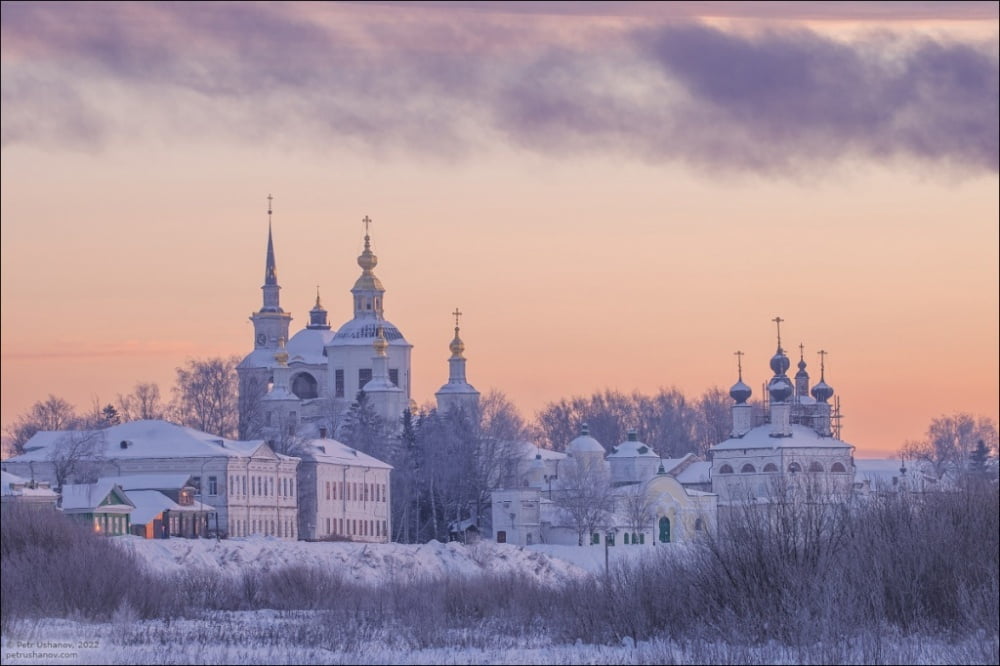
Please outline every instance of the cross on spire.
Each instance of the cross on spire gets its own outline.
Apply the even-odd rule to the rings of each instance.
[[[372,222],[369,216],[366,215],[362,221],[365,226],[365,234],[366,240],[369,236],[369,227]]]
[[[734,353],[738,358],[738,369],[739,381],[742,381],[742,367],[741,363],[744,352],[738,350]]]
[[[804,344],[802,343],[801,342],[799,346],[800,350],[800,360],[804,360]]]
[[[271,194],[269,193],[267,197],[268,201],[268,210],[269,220],[272,213],[272,202],[273,198]]]
[[[825,356],[829,353],[824,350],[820,350],[816,353],[821,356],[821,381],[825,381],[824,377],[825,373]]]
[[[460,328],[459,327],[459,321],[460,315],[461,317],[463,313],[457,308],[456,309],[453,313],[451,313],[454,317],[455,315],[456,325],[456,329]]]
[[[777,327],[777,336],[778,348],[780,351],[781,347],[780,328],[780,324],[784,321],[779,315],[775,318],[771,320],[776,323]]]

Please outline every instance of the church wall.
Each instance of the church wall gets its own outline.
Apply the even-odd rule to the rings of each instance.
[[[337,345],[330,345],[326,347],[328,359],[326,378],[326,386],[328,394],[336,398],[336,370],[340,369],[344,370],[344,394],[342,398],[348,406],[355,400],[358,392],[363,386],[359,384],[359,369],[373,370],[373,350],[371,344]],[[387,352],[389,371],[398,370],[399,385],[404,391],[407,406],[410,399],[410,353],[411,349],[409,345],[395,345],[390,342]]]

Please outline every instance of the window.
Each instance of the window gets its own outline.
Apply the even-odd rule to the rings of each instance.
[[[773,463],[767,463],[763,469],[764,472],[777,472],[778,470],[777,466]]]
[[[335,397],[339,398],[343,398],[345,389],[344,384],[344,369],[335,369]]]
[[[364,369],[359,369],[358,374],[359,381],[358,388],[361,389],[372,379],[372,369],[368,368],[362,368]]]
[[[833,464],[831,468],[831,472],[838,473],[842,473],[846,472],[844,465],[838,462]]]
[[[733,473],[733,469],[730,465],[726,464],[725,464],[720,467],[719,472],[721,474],[731,474]]]
[[[399,373],[398,369],[389,369],[389,378],[392,383],[398,387],[399,385]]]
[[[208,495],[214,496],[218,494],[217,476],[210,476],[208,479]]]
[[[596,545],[600,543],[600,537],[599,533],[595,532],[591,534],[591,541],[592,545]]]
[[[326,482],[326,499],[329,500],[331,499],[331,486],[330,482]]]
[[[326,533],[329,534],[331,533],[331,519],[327,517],[326,522]]]
[[[623,538],[623,542],[626,546],[630,544],[630,537],[629,533],[625,533]]]
[[[301,399],[309,399],[318,397],[318,384],[316,379],[308,373],[299,373],[293,378],[292,385],[292,392]]]
[[[698,531],[702,531],[704,527],[703,525],[703,521],[701,518],[697,518],[695,522],[695,530]]]
[[[798,462],[791,462],[788,467],[788,471],[792,473],[800,472],[802,468],[801,467]]]
[[[195,489],[200,491],[201,485],[201,476],[193,476],[191,479],[191,484]]]
[[[295,496],[294,479],[289,479],[289,496],[293,497]]]
[[[640,533],[639,536],[639,542],[640,544],[644,544],[644,533]]]
[[[244,474],[244,476],[242,476],[242,494],[245,495],[247,494],[247,478]]]
[[[741,469],[741,473],[755,473],[756,471],[755,467],[752,464],[748,463],[743,465]]]
[[[809,466],[809,472],[824,472],[822,464],[817,461],[812,461]]]
[[[271,426],[272,424],[272,411],[268,410],[265,414],[265,425],[267,426]]]

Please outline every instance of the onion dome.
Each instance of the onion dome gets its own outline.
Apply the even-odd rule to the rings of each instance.
[[[737,404],[744,404],[752,396],[752,389],[742,381],[739,381],[731,387],[729,394],[733,400],[735,400]]]
[[[460,338],[459,333],[459,327],[455,326],[455,336],[449,346],[453,358],[463,358],[463,353],[465,348],[464,343]]]
[[[797,364],[798,370],[795,376],[797,378],[808,378],[808,374],[806,370],[807,365],[804,360],[799,360],[801,361]]]
[[[568,445],[567,450],[571,455],[576,454],[599,453],[603,456],[605,452],[604,447],[594,438],[590,436],[588,424],[584,423],[581,427],[580,435],[572,440]]]
[[[364,238],[364,249],[361,255],[357,259],[358,265],[365,271],[372,271],[378,264],[377,256],[371,251],[370,238],[367,234]]]
[[[792,395],[794,388],[789,379],[782,375],[774,377],[769,383],[768,389],[772,402],[784,402]]]
[[[790,367],[790,361],[780,346],[778,348],[775,354],[770,360],[770,367],[774,374],[778,376],[784,375]]]
[[[285,341],[283,337],[278,339],[278,351],[274,354],[274,358],[279,365],[286,366],[289,356],[285,346]]]
[[[819,402],[827,402],[834,393],[834,389],[821,379],[812,389],[812,396]]]

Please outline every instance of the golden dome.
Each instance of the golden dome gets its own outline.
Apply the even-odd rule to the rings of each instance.
[[[459,338],[459,328],[455,327],[455,336],[449,347],[454,358],[461,358],[465,348],[463,341]]]
[[[279,348],[274,357],[277,362],[282,366],[287,365],[289,355],[285,348],[285,341],[283,337],[279,337],[278,344]]]
[[[367,234],[364,240],[365,241],[364,250],[357,260],[359,266],[366,272],[372,271],[377,265],[378,261],[376,255],[371,251],[370,238]]]

